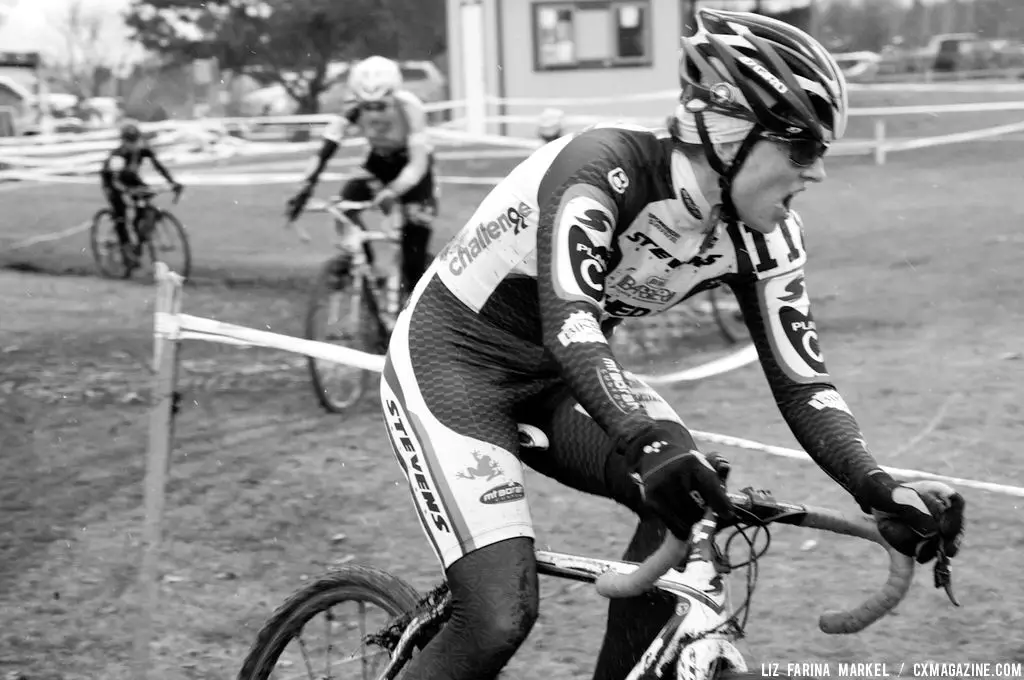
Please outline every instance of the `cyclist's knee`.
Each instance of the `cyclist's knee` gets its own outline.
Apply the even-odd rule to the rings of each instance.
[[[510,657],[527,638],[538,617],[539,609],[539,593],[532,538],[514,538],[481,548],[468,554],[453,564],[448,571],[448,580],[453,594],[453,610],[451,622],[476,641],[473,647],[489,657]]]

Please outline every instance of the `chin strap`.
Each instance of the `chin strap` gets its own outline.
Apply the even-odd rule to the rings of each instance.
[[[722,206],[721,219],[731,226],[738,222],[738,217],[732,197],[732,182],[744,162],[763,131],[760,125],[755,124],[741,144],[731,164],[727,167],[716,151],[707,131],[703,110],[695,113],[695,120],[698,133],[701,139],[706,157],[712,169],[718,174],[722,200]]]

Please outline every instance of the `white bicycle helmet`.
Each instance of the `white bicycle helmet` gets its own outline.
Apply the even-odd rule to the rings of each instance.
[[[818,41],[803,31],[787,23],[760,14],[703,9],[697,12],[698,32],[681,41],[680,77],[686,99],[700,101],[707,109],[724,115],[746,119],[770,133],[786,136],[808,136],[828,143],[843,137],[848,117],[848,97],[846,81],[837,63]]]
[[[371,56],[357,63],[351,70],[348,81],[348,85],[351,96],[358,101],[377,101],[401,88],[403,80],[399,65],[393,60],[379,56]]]
[[[808,141],[823,148],[844,135],[848,117],[848,95],[846,81],[837,63],[818,41],[800,29],[779,20],[753,13],[700,9],[696,14],[698,29],[694,35],[682,38],[679,69],[682,92],[676,113],[674,134],[684,142],[700,142],[711,166],[719,175],[726,219],[736,219],[731,197],[731,182],[755,143],[765,137]],[[742,141],[730,165],[726,166],[715,150],[715,142]]]

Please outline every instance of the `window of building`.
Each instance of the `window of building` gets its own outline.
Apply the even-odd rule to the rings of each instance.
[[[592,0],[572,2],[539,2],[533,4],[533,16],[535,43],[535,70],[548,70],[634,66],[644,66],[652,64],[651,29],[651,0],[607,1]]]

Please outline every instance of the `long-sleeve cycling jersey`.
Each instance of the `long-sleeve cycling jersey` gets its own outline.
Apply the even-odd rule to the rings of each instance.
[[[549,144],[523,162],[487,196],[469,223],[443,250],[424,279],[438,279],[483,324],[541,347],[585,410],[619,443],[631,440],[655,424],[634,397],[605,336],[608,327],[621,319],[663,312],[693,295],[725,282],[733,290],[750,331],[763,370],[781,414],[799,442],[818,465],[867,507],[874,488],[866,488],[877,467],[856,421],[827,372],[810,306],[804,271],[806,259],[801,222],[795,211],[770,234],[721,222],[701,192],[692,167],[671,138],[632,126],[602,126]],[[494,342],[476,348],[467,342],[461,351],[514,365],[521,374],[533,369],[518,365],[510,344],[507,358]],[[541,361],[535,371],[548,371],[548,361]]]
[[[101,183],[105,189],[122,189],[126,187],[144,185],[140,173],[143,162],[148,159],[156,170],[169,182],[174,183],[172,176],[166,167],[160,162],[152,148],[147,145],[143,145],[133,148],[125,145],[121,145],[112,151],[104,161],[100,171]]]

